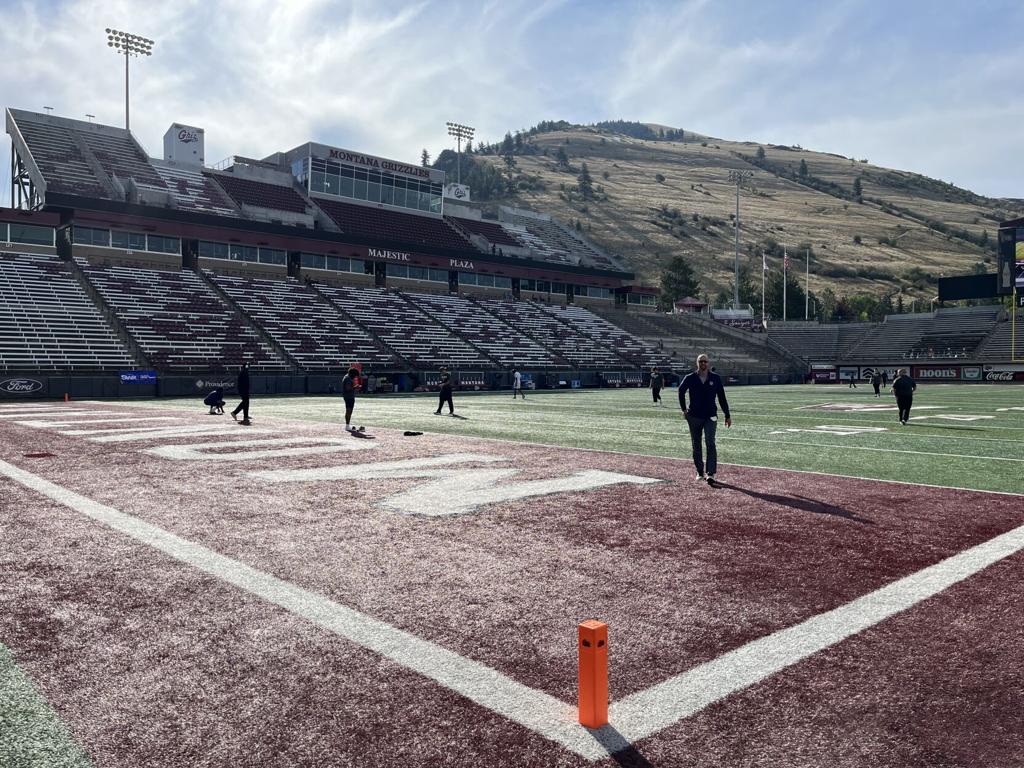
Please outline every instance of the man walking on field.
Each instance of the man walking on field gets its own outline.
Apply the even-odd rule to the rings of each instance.
[[[906,425],[909,420],[909,416],[912,405],[914,391],[916,391],[916,382],[907,374],[906,369],[899,369],[890,389],[896,397],[899,413],[899,421],[902,425]]]
[[[715,440],[717,423],[716,397],[724,413],[726,426],[731,427],[731,417],[721,377],[710,369],[707,354],[700,354],[697,359],[697,370],[686,375],[679,386],[679,401],[690,432],[693,458],[698,480],[706,481],[709,486],[714,486],[717,466],[717,452]],[[707,461],[705,466],[702,439],[707,449]]]

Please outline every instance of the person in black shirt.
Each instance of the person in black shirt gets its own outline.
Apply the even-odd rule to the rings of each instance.
[[[700,354],[697,359],[697,370],[684,377],[679,387],[679,402],[690,431],[694,464],[697,470],[697,479],[706,481],[709,485],[714,486],[717,466],[717,453],[715,439],[717,424],[716,398],[721,405],[727,427],[731,427],[731,417],[721,377],[709,369],[707,354]],[[702,437],[707,446],[707,462],[705,467],[702,449]],[[690,398],[687,406],[687,394]]]
[[[240,423],[246,425],[251,424],[249,417],[249,409],[250,387],[248,364],[247,362],[243,362],[237,378],[237,387],[239,396],[242,400],[239,404],[231,413],[232,417],[238,422],[237,415],[241,411],[244,417]]]
[[[664,379],[656,366],[651,369],[650,384],[654,406],[662,405],[660,392],[664,384]]]
[[[449,415],[454,415],[454,409],[452,395],[453,387],[450,374],[447,368],[440,368],[440,394],[438,407],[434,415],[440,415],[442,411],[442,406],[447,403],[449,410]]]
[[[355,402],[355,394],[359,384],[359,371],[354,367],[350,367],[347,372],[346,376],[342,378],[342,394],[345,405],[345,427],[346,431],[352,431],[351,418],[353,413]]]
[[[899,422],[905,426],[908,421],[913,399],[913,394],[916,389],[916,382],[907,374],[905,369],[899,369],[891,387],[891,390],[896,398],[899,411]]]
[[[870,381],[873,387],[876,398],[880,396],[880,389],[882,382],[882,375],[877,369],[872,373]]]
[[[225,402],[223,396],[223,389],[219,387],[213,390],[204,400],[204,404],[210,407],[208,415],[223,415]]]

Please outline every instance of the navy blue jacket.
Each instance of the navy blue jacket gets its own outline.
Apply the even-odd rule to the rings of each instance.
[[[731,417],[721,377],[716,373],[708,372],[707,380],[702,383],[698,374],[695,370],[684,377],[679,387],[679,394],[680,408],[696,418],[709,418],[717,415],[715,399],[719,401],[726,419]],[[687,408],[686,397],[689,393],[689,407]]]

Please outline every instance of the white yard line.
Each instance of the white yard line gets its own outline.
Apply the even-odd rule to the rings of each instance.
[[[763,438],[747,438],[731,436],[722,436],[717,442],[754,442],[769,443],[780,447],[791,445],[839,450],[840,451],[855,450],[888,453],[918,455],[1003,462],[1024,463],[1024,458],[1013,458],[993,456],[956,454],[873,447],[833,443],[817,443],[788,440],[774,440]]]
[[[575,707],[545,693],[523,685],[494,670],[371,617],[78,494],[0,460],[0,473],[56,502],[81,513],[175,559],[271,603],[428,678],[574,752],[593,762],[663,729],[810,656],[938,594],[987,567],[1024,549],[1023,525],[835,609],[749,643],[718,658],[610,705],[610,727],[590,732],[575,721]]]

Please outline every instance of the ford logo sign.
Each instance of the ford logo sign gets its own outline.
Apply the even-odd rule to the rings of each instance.
[[[7,379],[0,382],[0,392],[15,394],[28,394],[40,391],[43,387],[43,383],[37,380],[29,379]]]

